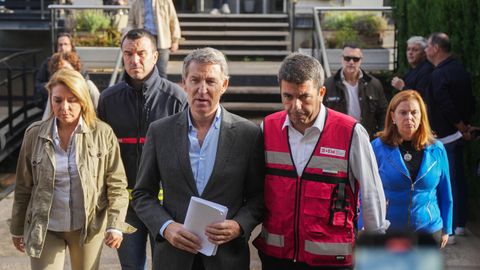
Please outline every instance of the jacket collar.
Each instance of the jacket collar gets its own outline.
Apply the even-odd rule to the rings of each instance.
[[[149,74],[147,79],[143,82],[142,89],[143,96],[144,95],[149,95],[152,91],[153,88],[157,88],[159,87],[155,87],[156,83],[162,78],[159,75],[156,65],[154,68],[150,74]],[[135,91],[131,83],[132,79],[125,71],[125,81],[132,91]],[[162,90],[162,87],[158,88]]]
[[[385,145],[388,152],[386,156],[387,161],[391,164],[393,168],[402,174],[409,179],[411,179],[410,174],[401,155],[401,153],[398,146],[392,147],[394,146]],[[419,180],[428,173],[436,162],[436,159],[433,154],[432,156],[433,145],[427,145],[424,150],[419,170],[417,174],[415,181]]]
[[[365,70],[361,69],[360,70],[361,74],[363,74],[363,77],[362,75],[360,79],[359,77],[359,82],[362,81],[369,83],[372,79],[372,78]],[[342,81],[342,74],[343,68],[342,68],[337,71],[337,72],[334,76],[335,81]]]
[[[452,56],[450,56],[448,57],[437,65],[435,68],[439,68],[450,63],[451,62],[455,60],[456,59]]]
[[[45,120],[40,124],[38,136],[41,138],[51,141],[53,141],[52,134],[52,129],[55,119],[55,117],[50,117],[49,119]],[[76,132],[81,133],[89,133],[92,131],[91,130],[85,122],[84,122],[80,127],[78,131]]]

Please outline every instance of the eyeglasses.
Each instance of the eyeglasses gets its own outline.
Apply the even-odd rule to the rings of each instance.
[[[345,56],[343,56],[344,61],[349,62],[352,60],[355,62],[359,62],[361,59],[361,57]]]

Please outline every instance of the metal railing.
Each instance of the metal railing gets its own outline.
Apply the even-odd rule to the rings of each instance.
[[[314,7],[313,10],[314,24],[315,28],[313,34],[313,44],[312,53],[322,64],[324,68],[326,77],[330,77],[332,72],[331,73],[330,63],[327,54],[326,42],[324,37],[320,19],[323,12],[328,11],[346,12],[344,11],[369,11],[390,12],[394,11],[392,7]],[[396,60],[397,56],[395,52],[396,52],[396,42],[394,42],[394,65],[396,65]],[[320,50],[320,53],[317,51]]]
[[[51,32],[52,52],[54,52],[54,44],[56,43],[55,39],[57,30],[57,10],[85,10],[89,9],[102,10],[129,10],[131,6],[127,5],[128,6],[110,5],[49,5],[48,7],[51,11]],[[109,86],[115,84],[121,76],[122,72],[119,72],[122,66],[122,55],[121,50],[117,56],[113,72],[109,81]]]
[[[38,49],[18,51],[0,59],[0,96],[3,109],[5,108],[4,103],[6,103],[6,118],[0,121],[0,162],[7,157],[20,146],[23,134],[26,128],[31,122],[41,118],[42,111],[37,108],[37,103],[34,97],[33,91],[28,91],[33,89],[37,67],[36,55],[43,50]],[[6,94],[1,93],[6,89]],[[4,50],[0,50],[2,52],[7,52]],[[11,50],[6,51],[11,53]]]

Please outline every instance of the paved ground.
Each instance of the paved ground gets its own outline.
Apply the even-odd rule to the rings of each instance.
[[[480,250],[480,238],[468,230],[467,237],[457,237],[457,244],[449,246],[441,251],[446,263],[446,269],[467,270],[480,269],[480,256],[478,255]],[[13,199],[13,194],[11,194],[0,201],[0,235],[3,237],[0,237],[0,270],[23,269],[29,269],[29,261],[27,257],[15,250],[10,240],[8,227],[10,219]],[[115,251],[105,246],[102,256],[101,265],[100,269],[109,270],[113,270],[120,269]],[[256,250],[252,246],[252,253],[251,270],[260,270],[260,263],[256,254]],[[475,231],[480,231],[479,227],[471,227]],[[67,261],[65,269],[71,269]],[[258,227],[257,230],[253,235],[258,235]],[[396,268],[388,268],[391,269],[398,269]]]

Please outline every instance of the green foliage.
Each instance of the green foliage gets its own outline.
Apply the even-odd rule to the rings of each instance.
[[[360,46],[366,48],[378,47],[382,42],[382,37],[383,33],[387,27],[387,23],[384,18],[374,13],[356,12],[349,11],[349,12],[326,12],[322,24],[325,31],[332,31],[332,34],[326,34],[327,47],[332,48],[341,48],[346,43],[356,43]]]
[[[86,31],[92,34],[99,30],[105,30],[109,28],[111,24],[110,18],[104,15],[103,12],[93,11],[84,11],[79,13],[76,17],[76,30],[81,31]]]
[[[477,100],[477,112],[473,120],[473,125],[480,126],[480,106],[478,102],[480,94],[480,54],[480,32],[477,28],[480,21],[480,0],[393,0],[392,4],[395,8],[394,13],[394,17],[397,24],[397,34],[399,62],[399,71],[405,70],[408,66],[405,55],[406,41],[410,36],[417,35],[421,35],[427,37],[430,33],[437,32],[444,32],[448,34],[451,40],[454,54],[465,66],[471,75],[474,88],[474,94]],[[480,158],[480,141],[468,143],[465,153],[465,163],[469,186],[471,205],[470,209],[475,209],[471,214],[475,216],[477,220],[480,220],[480,199],[478,195],[480,191],[480,177],[475,174],[477,163]]]
[[[111,46],[115,47],[119,45],[121,34],[113,25],[113,20],[101,11],[88,10],[80,12],[75,16],[75,26],[74,37],[75,41],[78,46]]]

